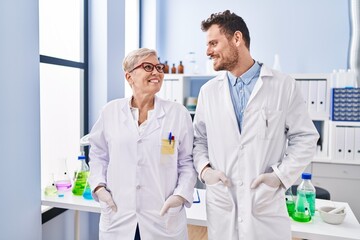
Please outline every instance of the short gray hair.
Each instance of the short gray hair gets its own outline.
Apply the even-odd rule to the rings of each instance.
[[[157,56],[157,52],[155,50],[146,48],[140,48],[130,52],[124,59],[123,62],[123,68],[124,72],[130,71],[135,67],[136,67],[135,65],[139,63],[140,60],[148,57],[153,55],[156,56]]]

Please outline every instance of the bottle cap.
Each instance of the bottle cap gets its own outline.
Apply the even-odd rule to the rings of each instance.
[[[311,173],[302,173],[302,179],[311,180]]]
[[[78,156],[78,160],[85,160],[87,158],[84,156]]]

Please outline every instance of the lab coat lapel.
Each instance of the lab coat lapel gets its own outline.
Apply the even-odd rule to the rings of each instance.
[[[130,99],[127,99],[129,100],[125,102],[127,103],[122,106],[122,112],[121,110],[122,115],[120,119],[122,119],[122,123],[131,131],[138,135],[139,133],[136,127],[130,108],[129,103]]]
[[[225,72],[224,75],[219,79],[220,83],[220,92],[222,92],[224,97],[224,103],[226,110],[229,114],[231,123],[232,124],[234,129],[238,129],[239,131],[237,121],[233,105],[230,94],[228,78]],[[240,131],[237,132],[240,133]]]
[[[272,72],[267,67],[262,64],[262,65],[259,78],[258,79],[251,94],[246,107],[249,106],[250,103],[254,98],[257,94],[261,88],[263,84],[263,78],[268,76],[272,76]]]
[[[148,124],[144,130],[142,137],[146,137],[159,128],[160,128],[162,119],[165,115],[165,111],[162,104],[161,105],[161,100],[158,99],[156,95],[155,97],[154,110],[154,112],[150,119],[148,119]]]

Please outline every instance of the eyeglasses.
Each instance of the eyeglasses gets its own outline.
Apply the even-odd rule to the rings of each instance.
[[[154,70],[154,66],[159,73],[164,73],[164,71],[165,65],[163,64],[155,64],[155,65],[151,63],[147,62],[144,62],[134,68],[130,71],[128,72],[130,73],[136,69],[141,67],[147,72],[151,72]]]

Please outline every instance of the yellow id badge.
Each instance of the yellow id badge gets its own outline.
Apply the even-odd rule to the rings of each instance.
[[[168,141],[170,140],[166,139],[162,139],[161,144],[161,154],[167,155],[171,155],[174,154],[175,140]]]

